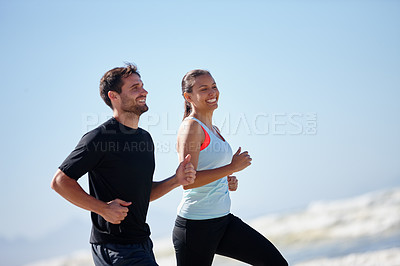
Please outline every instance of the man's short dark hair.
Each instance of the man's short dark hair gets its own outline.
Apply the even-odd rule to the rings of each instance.
[[[106,72],[103,76],[100,81],[100,95],[106,104],[112,109],[113,109],[111,101],[108,95],[108,91],[114,91],[118,93],[121,93],[122,82],[122,78],[125,78],[133,74],[137,74],[140,78],[140,75],[137,69],[137,66],[131,63],[126,63],[126,67],[118,67],[110,70]]]

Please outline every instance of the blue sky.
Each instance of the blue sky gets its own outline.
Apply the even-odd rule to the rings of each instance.
[[[3,125],[0,133],[3,151],[0,156],[0,168],[3,184],[0,188],[1,208],[0,236],[11,238],[19,236],[38,237],[76,219],[89,220],[88,213],[66,202],[50,189],[50,181],[57,168],[86,131],[104,122],[112,112],[102,101],[98,92],[99,80],[106,71],[127,61],[138,64],[147,91],[150,110],[141,118],[141,126],[150,131],[157,146],[155,180],[172,175],[178,163],[175,151],[176,132],[183,114],[183,100],[180,94],[180,80],[186,72],[197,67],[211,70],[221,93],[219,108],[215,113],[215,121],[234,150],[241,146],[253,156],[252,166],[237,174],[240,189],[232,195],[232,212],[246,219],[264,214],[294,210],[313,201],[339,198],[400,185],[400,17],[400,3],[396,1],[125,1],[4,1],[0,3],[0,65],[3,101],[1,105]],[[172,223],[182,192],[177,189],[151,205],[149,219],[154,234],[166,228],[158,225],[160,219]],[[81,183],[86,186],[86,176]]]

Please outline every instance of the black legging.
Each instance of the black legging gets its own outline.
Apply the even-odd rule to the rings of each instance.
[[[178,216],[176,220],[173,232],[173,241],[175,249],[177,262],[177,266],[204,266],[211,265],[215,254],[226,256],[253,265],[287,266],[288,264],[281,254],[271,242],[258,232],[245,223],[241,219],[229,213],[228,215],[220,218],[205,220],[189,220]]]

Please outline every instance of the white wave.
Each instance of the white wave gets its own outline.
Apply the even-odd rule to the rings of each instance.
[[[383,266],[381,265],[390,266],[396,266],[400,265],[400,248],[394,248],[390,249],[363,253],[357,253],[337,258],[330,258],[318,259],[300,263],[294,265],[297,266]]]
[[[72,253],[68,255],[43,260],[32,263],[27,264],[24,266],[94,266],[94,265],[90,251],[85,250],[81,250]]]
[[[304,244],[309,242],[366,237],[370,236],[390,234],[394,232],[400,232],[400,188],[387,191],[371,193],[349,199],[326,202],[318,202],[310,204],[306,210],[295,213],[280,215],[266,216],[257,219],[250,223],[253,226],[275,243],[282,245]]]

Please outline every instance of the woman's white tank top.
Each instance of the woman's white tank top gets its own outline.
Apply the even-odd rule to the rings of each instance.
[[[229,214],[230,210],[231,202],[229,194],[227,176],[201,187],[185,190],[184,190],[182,200],[178,207],[178,215],[187,219],[201,220],[221,217]],[[206,136],[205,142],[201,146],[198,163],[197,171],[213,169],[221,167],[231,163],[232,157],[232,150],[228,142],[218,137],[204,124],[199,120],[193,117],[188,117],[185,119],[191,119],[196,121],[201,125]]]

